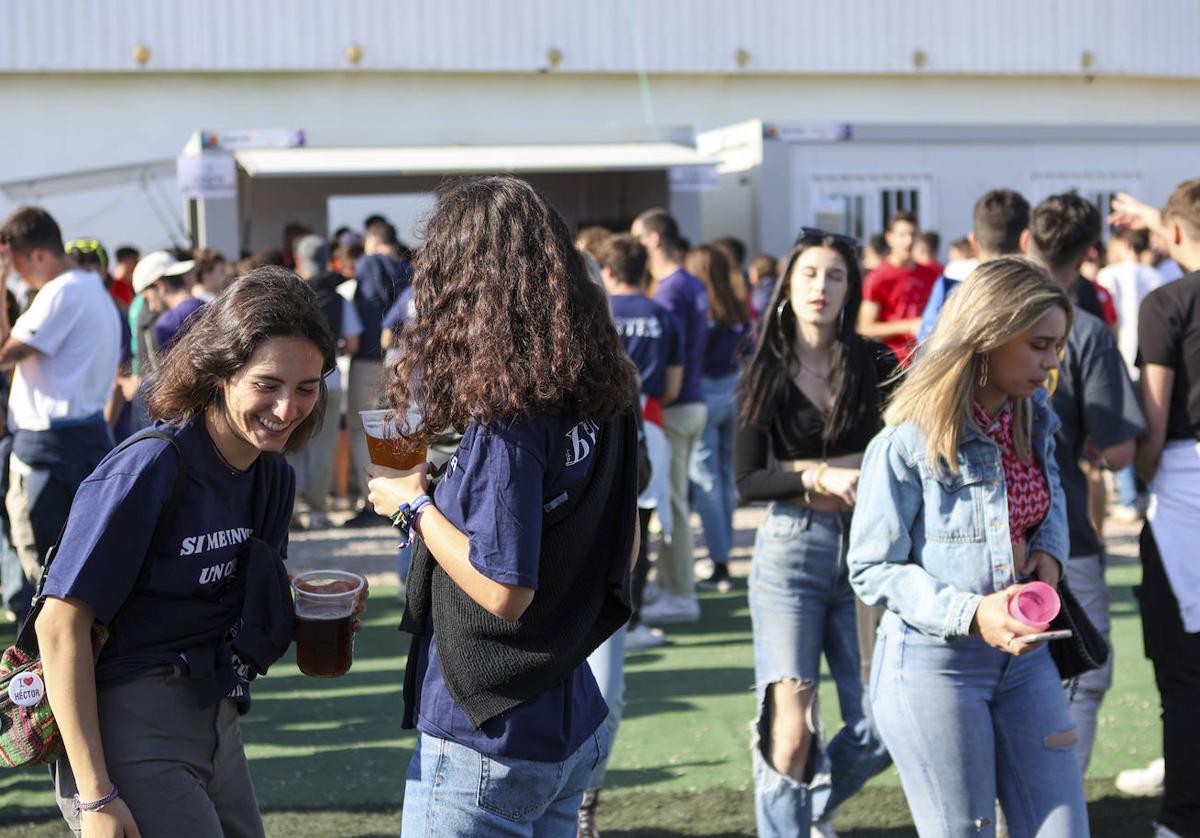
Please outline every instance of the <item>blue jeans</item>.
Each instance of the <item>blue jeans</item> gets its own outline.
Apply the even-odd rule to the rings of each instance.
[[[707,411],[705,427],[693,452],[689,465],[689,476],[692,504],[700,516],[710,557],[715,562],[723,564],[728,561],[733,539],[733,516],[735,504],[735,488],[733,474],[733,440],[736,417],[736,391],[738,378],[736,374],[722,378],[704,378],[702,383]]]
[[[845,556],[847,521],[840,515],[775,502],[758,530],[751,567],[749,597],[753,631],[756,691],[760,709],[753,757],[756,789],[756,817],[760,836],[806,835],[812,821],[826,816],[890,763],[888,755],[865,714],[854,597],[849,585]],[[778,772],[770,763],[770,728],[766,704],[769,686],[786,678],[814,688],[813,716],[816,747],[808,760],[810,781],[804,784]],[[815,695],[823,652],[836,685],[843,726],[823,748],[820,717]]]
[[[607,731],[603,724],[565,762],[541,762],[511,758],[491,757],[457,743],[420,733],[407,773],[400,838],[429,838],[433,836],[537,838],[575,838],[577,814],[582,797],[597,765],[609,756]]]
[[[1118,501],[1121,506],[1131,507],[1136,505],[1139,494],[1138,482],[1133,465],[1129,465],[1115,472],[1114,480],[1118,495]]]
[[[881,624],[873,661],[870,691],[876,722],[897,766],[912,816],[921,837],[995,836],[995,802],[999,798],[1011,835],[1053,838],[1087,838],[1089,831],[1082,779],[1074,738],[1074,728],[1057,670],[1046,647],[1018,658],[989,646],[976,635],[947,642],[924,636],[889,612]]]
[[[624,665],[626,626],[623,625],[588,657],[588,663],[609,711],[604,723],[610,752],[597,764],[588,786],[591,790],[603,788],[608,761],[622,717],[625,704],[625,688]]]

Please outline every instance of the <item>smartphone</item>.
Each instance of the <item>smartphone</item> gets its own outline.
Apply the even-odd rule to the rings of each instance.
[[[1020,636],[1019,639],[1026,644],[1031,644],[1045,641],[1069,638],[1074,633],[1069,629],[1056,630]]]

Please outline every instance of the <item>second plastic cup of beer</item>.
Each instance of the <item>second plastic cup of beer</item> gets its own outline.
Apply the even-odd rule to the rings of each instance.
[[[358,574],[339,570],[316,570],[299,574],[292,579],[296,614],[296,657],[298,668],[306,675],[321,678],[339,677],[349,671],[352,665],[354,635],[352,630],[355,604],[365,585],[365,579]]]
[[[394,412],[386,409],[359,411],[367,441],[369,457],[372,463],[399,470],[407,470],[418,466],[426,461],[427,451],[426,445],[411,443],[401,437]],[[410,429],[415,426],[420,417],[410,412],[408,419]]]

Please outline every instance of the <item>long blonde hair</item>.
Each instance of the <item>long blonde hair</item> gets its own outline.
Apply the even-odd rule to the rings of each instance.
[[[1067,314],[1067,334],[1074,316],[1068,297],[1040,264],[1022,256],[1006,256],[980,264],[952,295],[938,317],[934,330],[917,350],[916,359],[897,388],[883,417],[889,427],[910,421],[925,435],[929,461],[951,473],[958,473],[957,452],[965,424],[974,421],[971,406],[986,354],[1026,332],[1055,305]],[[1013,436],[1017,455],[1024,460],[1029,460],[1032,414],[1028,398],[1014,401]]]

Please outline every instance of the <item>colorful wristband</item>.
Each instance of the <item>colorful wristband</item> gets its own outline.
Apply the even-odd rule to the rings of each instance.
[[[83,802],[77,792],[73,796],[74,805],[77,812],[99,810],[119,796],[118,790],[114,783],[112,790],[105,796],[95,801]]]

